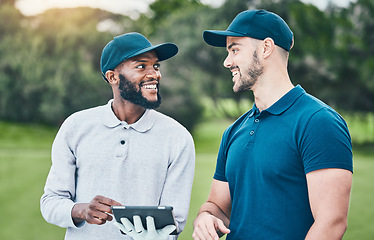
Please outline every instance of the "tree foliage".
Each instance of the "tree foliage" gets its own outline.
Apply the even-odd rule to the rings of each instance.
[[[175,42],[179,47],[178,55],[162,64],[163,77],[161,91],[164,101],[159,110],[172,116],[190,129],[201,119],[203,110],[201,100],[207,97],[217,103],[220,98],[234,98],[239,103],[240,98],[251,98],[249,93],[233,94],[230,72],[222,66],[226,53],[225,49],[208,46],[202,39],[202,31],[209,29],[225,29],[238,13],[247,9],[264,8],[280,15],[287,21],[295,35],[295,46],[290,52],[289,73],[294,84],[301,84],[307,91],[334,106],[344,110],[374,111],[374,3],[370,0],[358,0],[346,8],[340,8],[330,4],[326,11],[322,11],[314,6],[295,0],[228,0],[219,9],[204,5],[198,0],[156,0],[150,6],[150,11],[135,19],[97,9],[86,8],[66,9],[52,9],[36,16],[28,17],[22,15],[14,6],[15,0],[0,0],[0,119],[58,124],[70,114],[75,111],[105,103],[111,96],[111,91],[107,84],[101,77],[99,63],[102,47],[116,35],[127,32],[138,31],[148,37],[154,45],[163,42]]]

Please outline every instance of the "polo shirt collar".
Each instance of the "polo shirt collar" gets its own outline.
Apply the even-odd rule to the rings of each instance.
[[[256,105],[257,104],[253,104],[253,106],[251,110],[249,112],[248,117],[250,118],[254,116],[257,116],[259,112],[259,110]]]
[[[108,127],[111,128],[118,127],[116,126],[122,125],[126,128],[132,128],[137,131],[140,132],[145,132],[151,129],[154,124],[156,120],[156,111],[147,109],[144,113],[142,117],[136,122],[132,124],[128,124],[124,121],[120,121],[114,113],[112,109],[112,105],[113,99],[111,99],[104,107],[103,105],[102,120],[103,124]]]
[[[267,109],[263,110],[270,113],[271,114],[275,115],[279,115],[286,111],[289,107],[291,107],[296,100],[302,95],[306,93],[304,89],[299,85],[298,85],[292,89],[281,98],[275,103]],[[257,107],[255,103],[250,111],[248,117],[253,117],[254,115],[256,116],[259,112],[258,108]]]
[[[264,110],[268,112],[271,114],[275,115],[279,115],[286,111],[287,109],[291,107],[296,100],[302,95],[306,93],[304,89],[299,85],[298,85],[292,89],[276,102],[271,106],[268,109]]]

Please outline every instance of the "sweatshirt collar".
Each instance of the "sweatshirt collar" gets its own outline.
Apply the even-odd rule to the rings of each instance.
[[[113,98],[112,100],[111,98],[107,104],[103,106],[102,119],[103,124],[111,129],[120,125],[126,129],[131,128],[139,132],[145,132],[151,129],[152,127],[155,123],[157,116],[156,111],[147,109],[142,116],[138,121],[132,124],[129,124],[124,121],[120,121],[115,114],[112,109]]]

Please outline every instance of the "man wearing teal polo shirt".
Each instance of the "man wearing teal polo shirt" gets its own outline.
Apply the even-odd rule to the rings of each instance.
[[[112,219],[111,205],[150,206],[172,206],[177,224],[179,234],[183,229],[187,218],[194,172],[195,154],[193,141],[189,132],[175,120],[154,110],[162,103],[159,88],[161,77],[160,62],[174,56],[178,50],[176,44],[166,43],[154,46],[140,33],[128,33],[116,37],[103,48],[101,59],[101,73],[112,89],[113,98],[105,105],[92,108],[75,113],[66,119],[59,130],[52,147],[52,164],[41,200],[41,211],[44,218],[51,223],[67,229],[65,240],[101,240],[105,239],[116,240],[174,240],[178,236],[169,236],[177,227],[171,225],[161,229],[156,229],[152,221],[147,221],[147,226],[140,226],[139,221],[134,221],[136,231],[132,231],[133,226],[108,224]],[[128,235],[123,235],[117,227],[121,228]],[[126,223],[126,219],[120,220]]]
[[[306,93],[302,87],[293,85],[287,71],[287,65],[289,52],[293,45],[293,33],[283,19],[273,13],[263,10],[248,10],[237,15],[226,31],[205,31],[203,35],[205,42],[212,46],[225,47],[229,53],[223,64],[232,71],[234,92],[251,90],[254,95],[255,103],[252,109],[243,115],[224,132],[219,150],[216,169],[210,193],[207,202],[203,204],[194,222],[193,239],[198,240],[218,239],[220,235],[227,234],[227,240],[277,240],[298,240],[305,239],[328,240],[341,239],[347,227],[347,217],[352,178],[352,160],[351,141],[347,126],[342,117],[326,104]]]

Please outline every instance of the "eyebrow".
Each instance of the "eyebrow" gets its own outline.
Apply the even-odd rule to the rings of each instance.
[[[241,44],[234,42],[230,44],[227,48],[229,50],[233,47],[238,45],[242,45]]]

